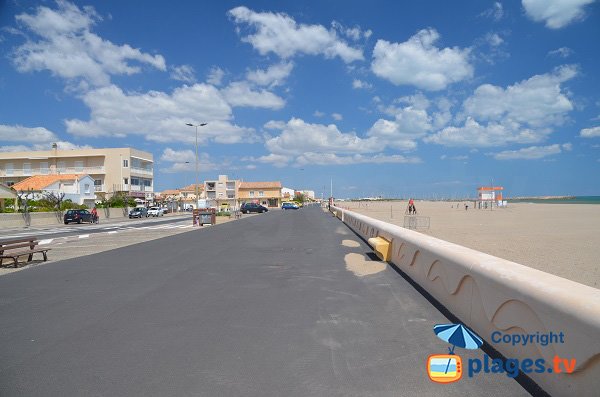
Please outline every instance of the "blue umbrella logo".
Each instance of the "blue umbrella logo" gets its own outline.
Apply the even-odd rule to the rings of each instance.
[[[448,347],[449,353],[450,355],[454,355],[454,350],[456,346],[468,349],[477,349],[483,345],[483,340],[467,327],[461,324],[440,324],[433,327],[434,333],[441,339],[448,343],[452,344],[452,348]],[[452,359],[449,359],[445,371],[447,374]]]
[[[468,349],[477,349],[483,345],[483,340],[467,327],[461,324],[441,324],[433,327],[434,333],[441,339],[453,345],[451,349],[449,346],[449,354],[454,354],[454,350],[456,346]]]

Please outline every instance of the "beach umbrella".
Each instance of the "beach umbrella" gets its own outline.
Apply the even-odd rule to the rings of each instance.
[[[451,349],[449,347],[450,354],[454,354],[454,349],[456,346],[468,349],[477,349],[483,345],[483,340],[467,327],[461,324],[442,324],[434,326],[433,331],[441,339],[453,345]]]

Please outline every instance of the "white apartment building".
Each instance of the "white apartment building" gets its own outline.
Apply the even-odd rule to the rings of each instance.
[[[103,196],[108,197],[117,192],[124,192],[131,197],[150,199],[154,197],[153,164],[153,154],[131,148],[112,148],[90,149],[60,150],[53,144],[52,149],[44,151],[8,152],[0,153],[0,183],[10,186],[31,176],[38,175],[69,174],[88,174],[94,179],[94,190],[98,199]]]

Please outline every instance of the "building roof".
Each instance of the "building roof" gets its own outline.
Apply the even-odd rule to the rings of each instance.
[[[32,176],[21,181],[16,183],[12,186],[14,190],[19,191],[25,191],[30,190],[35,191],[39,191],[58,181],[73,181],[81,178],[88,175],[82,174],[50,174],[48,175],[38,175]]]
[[[195,192],[195,184],[190,184],[192,185],[189,185],[178,190],[182,191],[191,192]],[[202,184],[197,184],[199,192],[204,190],[204,185]]]
[[[16,198],[17,196],[16,192],[12,189],[9,187],[2,184],[0,184],[0,199],[12,198]]]
[[[281,182],[277,181],[272,181],[270,182],[241,182],[239,188],[240,189],[263,189],[276,188],[281,189]]]
[[[180,190],[174,189],[170,189],[160,192],[161,197],[162,196],[174,195],[178,195],[180,194]]]

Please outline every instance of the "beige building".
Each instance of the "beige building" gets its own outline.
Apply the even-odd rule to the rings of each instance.
[[[220,209],[235,208],[238,204],[238,191],[240,184],[240,180],[232,180],[228,179],[227,175],[219,175],[218,180],[208,181],[204,181],[205,195],[201,198],[206,198],[208,207],[216,207]]]
[[[94,179],[94,190],[98,198],[105,196],[109,197],[116,192],[123,192],[132,197],[150,199],[154,197],[153,164],[153,157],[151,153],[129,148],[80,149],[72,150],[58,150],[54,144],[52,150],[42,151],[12,152],[0,153],[0,183],[10,186],[31,176],[38,175],[73,174],[88,174]]]
[[[281,205],[282,195],[281,191],[282,187],[281,182],[276,181],[274,182],[240,182],[238,190],[238,200],[240,204],[247,202],[255,202],[268,207],[278,207]]]

